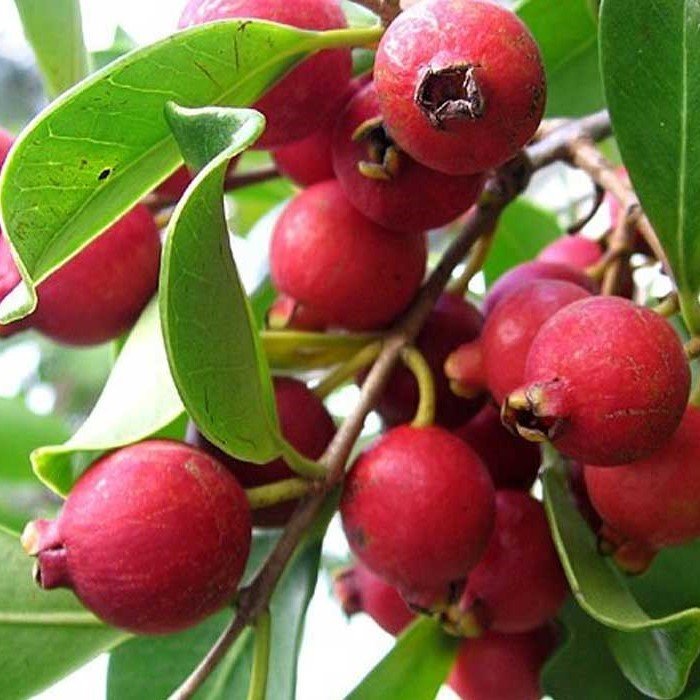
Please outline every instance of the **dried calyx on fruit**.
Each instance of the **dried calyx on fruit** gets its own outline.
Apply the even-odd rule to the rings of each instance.
[[[622,464],[646,457],[667,443],[678,426],[685,410],[690,386],[690,373],[682,344],[675,332],[665,319],[652,311],[617,297],[591,297],[566,306],[543,325],[531,345],[526,364],[523,386],[512,392],[504,403],[502,415],[506,424],[528,439],[538,441],[549,440],[564,455],[587,464],[606,465]]]
[[[123,448],[99,460],[78,480],[55,521],[39,520],[28,525],[21,539],[28,553],[37,557],[36,580],[44,588],[70,587],[87,608],[109,624],[140,634],[170,633],[190,627],[233,600],[248,557],[251,538],[250,509],[244,492],[230,472],[210,456],[181,443],[151,440]]]

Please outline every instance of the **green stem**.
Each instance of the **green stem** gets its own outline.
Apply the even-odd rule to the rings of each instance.
[[[306,479],[290,478],[246,490],[246,495],[252,510],[264,508],[284,502],[295,500],[307,494],[311,488],[312,482]]]
[[[700,381],[698,381],[695,386],[692,390],[689,399],[689,404],[696,407],[700,407]]]
[[[700,335],[700,304],[696,295],[691,292],[678,290],[678,299],[682,315],[686,326],[691,336],[696,336]]]
[[[280,447],[283,459],[293,472],[307,479],[322,479],[327,476],[327,472],[324,466],[314,460],[307,458],[296,450],[291,444],[280,438]]]
[[[380,353],[382,346],[382,342],[378,341],[366,346],[347,361],[331,372],[314,388],[314,392],[319,398],[324,399],[337,388],[351,379],[360,371],[373,362]]]
[[[318,49],[346,47],[357,48],[375,45],[381,39],[385,29],[380,25],[376,25],[371,27],[357,27],[346,29],[329,30],[320,33],[314,37],[313,42],[314,47]]]
[[[266,610],[259,615],[256,622],[255,629],[254,654],[248,695],[248,700],[265,700],[267,689],[267,684],[270,652],[271,630],[271,620],[269,610]]]
[[[435,387],[432,371],[421,353],[415,347],[409,346],[402,349],[401,354],[402,361],[414,375],[418,384],[419,392],[419,404],[414,418],[412,422],[412,427],[426,427],[433,424],[435,416]]]
[[[495,234],[495,230],[479,238],[473,247],[471,253],[468,258],[463,271],[448,287],[448,292],[454,294],[461,295],[465,294],[472,279],[483,267],[492,245]]]

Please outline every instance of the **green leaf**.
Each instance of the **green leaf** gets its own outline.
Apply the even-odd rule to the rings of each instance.
[[[487,286],[512,267],[530,260],[537,255],[542,248],[563,234],[555,215],[523,198],[519,198],[506,208],[499,221],[494,240],[483,270],[485,275]]]
[[[700,652],[700,609],[694,607],[653,618],[648,615],[632,594],[622,576],[611,562],[598,554],[595,537],[578,511],[567,488],[563,465],[559,459],[550,455],[549,465],[544,474],[543,481],[545,504],[555,543],[575,598],[584,610],[596,620],[608,628],[607,638],[611,651],[624,675],[640,691],[654,698],[675,698],[684,690],[691,669]]]
[[[599,67],[596,21],[587,0],[521,0],[515,11],[531,30],[541,48],[547,76],[547,116],[578,116],[601,108],[605,105]]]
[[[678,286],[685,319],[693,333],[700,332],[700,307],[696,301],[700,286],[700,223],[696,209],[700,196],[700,181],[696,176],[700,163],[700,6],[697,0],[648,0],[642,3],[631,0],[605,0],[601,12],[601,60],[605,90],[615,133],[622,156],[642,205],[652,224],[666,253]]]
[[[168,100],[189,106],[249,104],[302,59],[320,49],[368,43],[380,37],[380,28],[338,30],[316,33],[259,21],[237,20],[199,25],[122,57],[56,100],[21,134],[3,169],[0,193],[1,223],[15,250],[24,282],[0,304],[2,323],[28,314],[36,304],[35,286],[86,245],[182,163],[182,158],[163,113]]]
[[[81,472],[105,451],[136,442],[163,431],[183,413],[184,409],[171,378],[162,337],[157,302],[153,301],[146,308],[126,341],[99,399],[85,422],[67,442],[39,448],[32,453],[32,462],[36,475],[53,490],[62,495],[66,495]]]
[[[126,640],[129,635],[104,625],[82,607],[71,593],[64,591],[42,592],[33,581],[31,559],[24,552],[17,538],[0,529],[0,560],[3,564],[0,579],[0,649],[2,653],[2,672],[0,676],[0,697],[11,700],[29,697],[86,663],[92,658]]]
[[[231,211],[228,221],[230,229],[238,236],[246,236],[253,231],[263,215],[290,198],[296,190],[289,181],[280,178],[247,187],[234,191],[226,197]]]
[[[117,59],[135,49],[137,45],[135,41],[121,26],[117,26],[111,46],[105,49],[91,53],[91,63],[95,69],[99,69],[103,68]]]
[[[347,700],[403,700],[407,698],[414,700],[433,700],[452,666],[460,641],[445,634],[437,620],[423,617],[412,624],[398,639],[394,647],[348,696]]]
[[[79,0],[14,0],[21,19],[25,35],[33,49],[48,92],[52,97],[60,94],[84,78],[88,73],[88,59],[83,39],[82,22]]]

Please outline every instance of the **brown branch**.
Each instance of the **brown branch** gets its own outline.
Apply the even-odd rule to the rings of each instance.
[[[608,115],[601,114],[564,125],[548,134],[542,141],[532,145],[519,157],[502,168],[488,182],[478,206],[468,215],[462,231],[452,242],[418,294],[411,308],[384,339],[382,350],[363,383],[359,399],[352,412],[340,427],[321,460],[328,470],[328,476],[297,508],[275,548],[251,584],[240,591],[236,615],[197,668],[172,696],[170,700],[184,700],[191,697],[208,677],[245,628],[255,622],[256,618],[266,610],[278,581],[301,538],[318,514],[327,496],[342,480],[352,448],[360,434],[366,418],[378,399],[403,348],[413,342],[437,300],[449,281],[456,266],[461,263],[475,242],[495,229],[500,214],[507,204],[525,189],[533,169],[532,149],[539,169],[567,155],[567,140],[584,137],[601,138],[610,133]]]
[[[364,7],[374,13],[380,18],[382,25],[387,26],[401,13],[402,9],[400,0],[351,0],[356,4]]]

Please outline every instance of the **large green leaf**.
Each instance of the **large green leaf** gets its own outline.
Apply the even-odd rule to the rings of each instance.
[[[34,51],[48,91],[51,96],[60,94],[84,78],[88,73],[88,59],[83,39],[81,14],[79,0],[14,0],[21,19],[25,35]]]
[[[129,635],[103,625],[80,605],[71,593],[64,591],[41,592],[32,579],[32,561],[23,551],[17,538],[0,529],[0,560],[2,564],[0,584],[0,696],[5,700],[19,700],[30,696],[56,681],[102,652],[126,640]]]
[[[32,464],[38,477],[51,488],[64,496],[83,470],[105,451],[138,441],[162,431],[172,424],[183,413],[184,409],[171,378],[162,337],[157,303],[153,301],[147,307],[126,341],[99,399],[85,422],[67,442],[38,448],[32,455]]]
[[[599,556],[596,545],[596,539],[577,509],[566,485],[566,478],[558,458],[551,455],[543,479],[545,503],[554,539],[570,585],[579,604],[593,618],[608,628],[607,638],[611,651],[624,675],[640,691],[654,698],[675,698],[685,689],[690,671],[700,652],[700,609],[693,607],[680,611],[664,612],[658,617],[651,618],[636,600],[623,578],[609,559]],[[670,596],[669,605],[683,607],[684,602]]]
[[[350,694],[346,700],[403,700],[407,698],[414,700],[433,700],[441,685],[445,680],[454,661],[460,640],[445,634],[439,622],[431,618],[420,618],[409,627],[399,638],[394,647]]]
[[[601,12],[601,60],[606,95],[615,133],[623,159],[644,209],[652,223],[666,253],[679,288],[684,316],[693,332],[700,332],[700,308],[696,302],[700,287],[700,222],[696,210],[700,195],[700,180],[697,175],[700,164],[700,4],[695,0],[645,0],[605,0]]]
[[[515,10],[531,30],[541,48],[547,76],[547,116],[578,116],[603,107],[604,101],[598,59],[597,28],[594,15],[587,0],[522,0]]]
[[[25,315],[36,305],[34,286],[76,253],[182,163],[182,158],[164,116],[164,106],[170,100],[189,106],[250,104],[298,62],[318,49],[369,43],[382,33],[378,27],[315,33],[259,21],[235,20],[194,27],[118,59],[56,100],[22,133],[3,170],[0,193],[1,223],[17,254],[17,262],[25,281],[0,304],[3,323]]]

